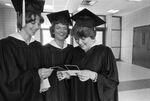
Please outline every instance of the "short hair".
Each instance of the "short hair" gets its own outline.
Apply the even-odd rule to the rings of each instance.
[[[67,26],[67,34],[66,38],[67,38],[70,32],[69,25],[69,23],[64,20],[59,21],[61,20],[57,21],[55,21],[53,22],[51,27],[50,28],[50,33],[52,38],[55,38],[55,34],[54,33],[55,29],[55,25],[59,24],[60,23]]]
[[[36,20],[37,15],[40,19],[40,23],[43,23],[44,22],[44,18],[42,17],[40,13],[28,12],[26,12],[25,16],[25,20],[26,24]],[[20,31],[22,28],[22,13],[19,13],[17,16],[17,26],[19,29]]]
[[[73,36],[76,38],[81,38],[86,37],[84,38],[90,37],[91,39],[95,39],[96,36],[96,32],[94,28],[84,27],[79,26],[75,25],[72,29],[71,34]]]

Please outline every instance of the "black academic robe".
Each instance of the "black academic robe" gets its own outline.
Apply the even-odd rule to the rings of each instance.
[[[25,42],[9,36],[9,37],[0,40],[0,101],[42,101],[42,97],[40,93],[39,94],[40,80],[37,69],[40,67],[40,63],[41,45],[39,42],[35,41],[31,43],[28,46]]]
[[[81,70],[90,70],[98,73],[97,81],[95,82],[91,80],[88,80],[84,82],[80,81],[78,77],[72,77],[71,80],[71,91],[70,95],[71,99],[70,101],[118,101],[118,92],[117,87],[119,83],[118,77],[118,73],[115,59],[113,54],[110,48],[107,47],[102,45],[96,45],[86,52],[81,49],[80,47],[76,47],[68,57],[68,58],[65,63],[69,63],[74,65],[78,65]]]
[[[69,97],[68,94],[68,85],[67,80],[65,80],[59,81],[57,77],[56,72],[59,70],[63,70],[61,69],[54,69],[54,70],[49,78],[48,77],[51,86],[47,92],[45,92],[46,94],[46,100],[49,101],[69,101],[68,98]],[[42,64],[46,65],[43,67],[49,68],[47,67],[57,66],[64,67],[64,63],[66,59],[66,58],[70,52],[73,48],[73,46],[72,45],[68,45],[66,48],[62,49],[57,48],[49,44],[45,45],[47,46],[44,46],[43,50],[44,56],[43,54],[44,58],[43,61],[45,62]]]

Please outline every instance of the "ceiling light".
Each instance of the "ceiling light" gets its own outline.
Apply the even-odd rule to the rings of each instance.
[[[10,7],[12,7],[12,5],[8,3],[3,4]]]
[[[116,13],[120,11],[118,10],[110,10],[106,12],[112,13]]]
[[[90,5],[94,5],[97,1],[98,0],[91,0],[93,1],[89,2]]]
[[[136,2],[140,2],[144,0],[129,0],[127,1]]]
[[[90,6],[94,5],[97,1],[98,0],[83,0],[81,4],[82,5],[90,5]]]

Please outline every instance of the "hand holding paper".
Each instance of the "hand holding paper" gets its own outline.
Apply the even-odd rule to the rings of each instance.
[[[66,70],[61,71],[57,71],[57,76],[59,80],[68,79],[71,77],[69,76],[77,76],[77,73],[80,72],[79,67],[76,65],[64,65],[66,69]]]
[[[38,73],[41,79],[44,79],[50,76],[53,71],[53,69],[49,68],[42,68],[38,70]]]
[[[97,74],[98,73],[88,70],[81,70],[80,73],[77,73],[78,76],[81,82],[82,80],[83,82],[89,80],[89,79],[94,80],[96,78]]]
[[[59,81],[63,80],[64,79],[69,79],[70,77],[69,73],[68,73],[65,71],[57,71],[57,77]]]

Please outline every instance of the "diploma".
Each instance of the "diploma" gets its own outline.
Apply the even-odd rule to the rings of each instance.
[[[80,73],[80,70],[65,70],[67,71],[63,71],[61,72],[66,72],[71,76],[77,76],[78,73]]]

